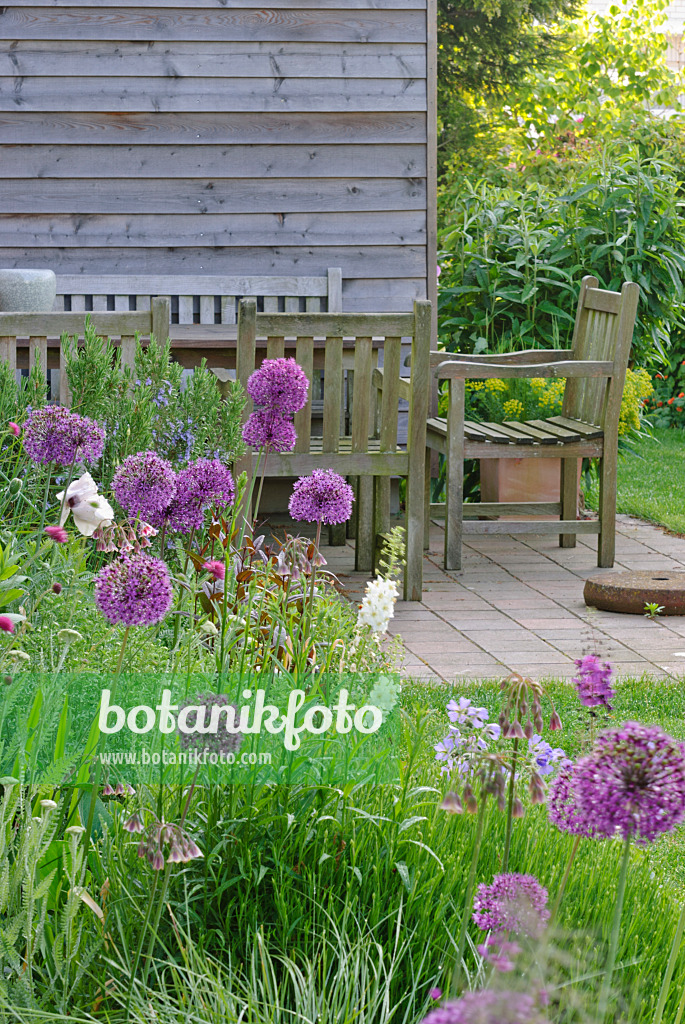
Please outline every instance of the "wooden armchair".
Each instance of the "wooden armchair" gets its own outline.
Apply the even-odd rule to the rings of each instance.
[[[429,419],[427,433],[427,457],[432,449],[444,453],[447,465],[445,549],[445,569],[461,569],[463,533],[559,533],[561,547],[574,547],[578,533],[598,533],[598,566],[610,567],[614,564],[617,457],[619,416],[639,296],[639,285],[627,282],[619,293],[599,289],[597,278],[586,276],[582,280],[571,350],[532,350],[492,356],[471,356],[432,351],[431,362],[436,378],[449,381],[447,420]],[[561,458],[560,503],[463,503],[463,459],[542,458]],[[566,378],[562,415],[539,420],[478,423],[465,420],[465,379],[555,377]],[[599,457],[599,521],[577,521],[577,459],[584,457]],[[490,517],[516,515],[558,515],[558,520],[494,520]],[[463,521],[465,515],[488,518]]]
[[[421,600],[422,577],[426,425],[429,398],[430,302],[415,301],[413,313],[393,314],[311,313],[257,313],[255,298],[243,298],[238,306],[237,375],[244,387],[257,364],[257,339],[266,339],[267,358],[281,357],[286,349],[292,352],[311,380],[316,351],[324,355],[323,436],[311,436],[311,389],[308,403],[294,418],[298,441],[292,454],[269,453],[266,463],[266,477],[294,477],[309,473],[316,468],[331,468],[343,476],[357,478],[356,523],[356,569],[370,572],[373,567],[377,535],[389,529],[390,476],[405,476],[407,480],[406,502],[407,556],[405,575],[405,600]],[[412,380],[409,392],[409,419],[407,451],[397,448],[398,402],[403,384],[400,376],[402,338],[412,339]],[[344,349],[353,354],[354,392],[349,434],[345,429],[343,410]],[[373,364],[374,342],[383,338],[385,384],[380,403],[376,406],[377,374]],[[257,453],[240,467],[252,472]],[[249,400],[244,415],[252,410]]]

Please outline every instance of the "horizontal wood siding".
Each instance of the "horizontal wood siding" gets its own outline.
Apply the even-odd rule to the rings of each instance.
[[[432,114],[428,93],[427,0],[277,0],[266,7],[257,0],[98,0],[11,0],[0,11],[0,266],[52,267],[58,274],[118,274],[325,275],[329,266],[342,267],[344,310],[404,312],[428,292],[427,265],[434,266],[427,137]]]

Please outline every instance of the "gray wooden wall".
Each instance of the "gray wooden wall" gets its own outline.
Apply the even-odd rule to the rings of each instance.
[[[433,87],[426,59],[432,44],[432,0],[276,0],[266,8],[257,0],[73,0],[9,0],[0,13],[0,266],[51,267],[58,273],[324,274],[331,265],[343,268],[345,310],[403,311],[433,290],[435,270],[433,158],[428,123],[434,123]]]

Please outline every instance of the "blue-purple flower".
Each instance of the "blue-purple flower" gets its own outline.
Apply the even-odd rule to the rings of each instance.
[[[432,1010],[424,1019],[422,1024],[549,1024],[548,1020],[539,1009],[535,999],[529,994],[517,991],[484,989],[466,993],[460,998]]]
[[[243,426],[242,435],[245,442],[253,447],[263,447],[270,451],[283,453],[292,451],[296,445],[297,435],[293,423],[277,411],[270,409],[264,409],[253,412]]]
[[[561,748],[554,748],[539,735],[535,734],[528,740],[529,754],[533,766],[539,775],[548,775],[552,773],[559,762],[563,761],[566,757],[565,751]]]
[[[611,683],[613,670],[611,664],[607,662],[603,664],[597,655],[591,654],[576,660],[575,664],[579,671],[578,676],[573,678],[581,703],[589,707],[601,705],[610,709],[614,693]]]
[[[124,510],[134,517],[140,517],[146,521],[151,521],[169,506],[176,492],[176,475],[170,463],[152,451],[145,451],[129,456],[118,469],[113,479],[112,486],[116,499]]]
[[[473,920],[481,929],[499,934],[512,932],[535,938],[540,936],[550,916],[547,906],[548,892],[534,876],[515,873],[497,874],[490,885],[479,884],[474,902]]]
[[[287,415],[291,415],[303,408],[307,401],[309,382],[306,375],[294,358],[265,359],[259,368],[253,372],[247,383],[247,391],[255,404]]]
[[[31,411],[24,425],[23,445],[26,453],[33,462],[40,464],[54,463],[63,466],[69,466],[77,462],[93,462],[100,458],[104,449],[105,437],[104,428],[91,418],[81,416],[64,407],[53,405]]]

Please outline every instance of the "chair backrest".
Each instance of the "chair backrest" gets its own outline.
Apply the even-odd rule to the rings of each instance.
[[[198,341],[220,336],[219,325],[236,325],[239,299],[246,296],[257,296],[259,305],[266,312],[339,312],[342,308],[342,274],[339,268],[329,268],[325,276],[201,275],[58,275],[55,309],[74,311],[148,311],[151,306],[151,299],[156,296],[168,297],[170,301],[172,342],[189,338]]]
[[[60,369],[51,391],[51,397],[64,405],[69,405],[70,399],[68,391],[64,354],[59,340],[64,333],[80,338],[84,336],[86,316],[83,312],[18,313],[14,312],[0,312],[0,360],[7,362],[12,369],[32,367],[38,363],[46,375],[52,369]],[[124,365],[133,365],[135,356],[136,334],[143,340],[153,334],[158,339],[164,340],[168,337],[169,321],[169,302],[161,298],[153,301],[150,308],[144,312],[104,312],[88,314],[98,334],[112,339],[120,346]]]
[[[625,283],[620,293],[599,289],[597,277],[587,276],[582,279],[578,303],[572,344],[573,358],[577,360],[613,361],[614,371],[610,378],[568,378],[563,401],[563,416],[602,426],[606,433],[613,433],[617,427],[631,346],[639,296],[639,286],[635,283]]]
[[[382,314],[321,313],[258,313],[255,299],[244,298],[239,305],[237,363],[237,376],[244,387],[256,366],[257,338],[266,339],[267,358],[275,358],[294,348],[294,356],[312,382],[315,352],[323,354],[323,452],[367,452],[369,436],[376,434],[380,440],[380,451],[394,451],[397,445],[398,406],[400,383],[402,338],[409,338],[425,352],[426,382],[430,344],[430,303],[415,302],[414,313]],[[294,416],[298,438],[295,452],[310,451],[312,410],[311,389],[307,406]],[[354,357],[346,365],[353,370],[354,403],[348,430],[344,421],[343,390],[345,375],[344,350]],[[382,338],[384,374],[385,379],[380,410],[375,405],[376,389],[373,382],[374,360]],[[248,400],[245,416],[252,410]],[[424,306],[429,310],[426,318]]]

